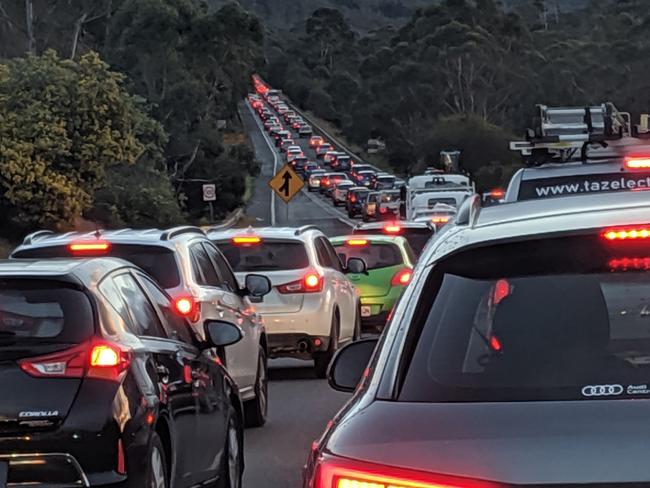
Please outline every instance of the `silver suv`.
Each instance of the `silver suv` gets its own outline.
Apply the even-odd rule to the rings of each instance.
[[[355,339],[360,335],[360,313],[359,298],[353,285],[345,274],[349,272],[365,272],[365,263],[360,260],[349,260],[345,269],[332,245],[324,234],[313,225],[299,228],[263,228],[235,229],[209,232],[207,236],[215,242],[233,267],[241,282],[248,272],[262,273],[270,278],[273,290],[256,306],[264,318],[268,336],[270,357],[294,357],[304,359],[314,359],[317,376],[324,377],[330,360],[340,345]]]
[[[41,258],[109,256],[122,258],[138,266],[156,279],[173,300],[175,311],[190,320],[199,336],[203,335],[201,324],[208,319],[227,320],[242,327],[244,338],[237,344],[227,347],[220,355],[239,388],[244,405],[247,426],[262,426],[266,420],[268,400],[267,389],[267,338],[263,323],[250,301],[259,299],[271,290],[267,277],[251,274],[244,278],[245,288],[240,287],[228,262],[200,228],[185,226],[166,230],[133,230],[129,229],[57,235],[49,231],[39,231],[27,236],[19,247],[12,254],[11,258]]]

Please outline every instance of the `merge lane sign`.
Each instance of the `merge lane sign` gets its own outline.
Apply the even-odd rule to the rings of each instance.
[[[291,167],[288,163],[280,169],[280,171],[269,181],[269,185],[282,200],[287,204],[304,186],[304,182]]]

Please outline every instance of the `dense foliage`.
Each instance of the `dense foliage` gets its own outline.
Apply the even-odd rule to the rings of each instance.
[[[276,39],[268,48],[270,64],[266,73],[271,84],[279,85],[303,107],[340,126],[350,141],[363,145],[371,137],[381,137],[386,141],[389,161],[398,172],[406,173],[437,163],[440,148],[464,150],[463,165],[479,179],[480,186],[485,187],[509,176],[518,159],[506,150],[505,143],[529,124],[535,103],[574,105],[612,101],[621,108],[635,112],[647,111],[650,98],[646,73],[649,66],[647,51],[650,18],[645,12],[643,0],[593,0],[587,8],[566,12],[548,7],[559,3],[537,0],[511,2],[508,10],[494,0],[443,0],[418,10],[402,28],[384,27],[362,36],[354,33],[338,9],[319,9],[306,20],[302,35]]]
[[[209,213],[200,195],[203,183],[216,183],[219,187],[215,209],[217,218],[240,205],[246,177],[258,169],[246,148],[224,142],[225,134],[241,131],[236,106],[248,91],[249,76],[262,65],[262,29],[258,20],[233,2],[214,9],[196,0],[82,0],[27,2],[0,2],[0,63],[0,75],[7,91],[16,90],[21,97],[6,97],[0,104],[0,126],[15,139],[3,139],[0,164],[12,164],[34,188],[21,192],[15,181],[0,200],[0,214],[14,224],[14,232],[36,227],[72,227],[79,215],[107,226],[165,225],[185,219],[202,222]],[[88,83],[83,70],[90,70],[93,77]],[[17,158],[29,159],[29,164],[17,162]]]

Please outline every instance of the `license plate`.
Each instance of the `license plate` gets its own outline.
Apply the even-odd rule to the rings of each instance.
[[[362,306],[361,309],[361,316],[364,317],[368,317],[372,315],[372,310],[370,306]]]
[[[6,462],[0,462],[0,488],[6,488],[7,484],[8,472],[8,463]]]

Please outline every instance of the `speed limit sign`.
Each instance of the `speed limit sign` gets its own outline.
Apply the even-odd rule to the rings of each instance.
[[[216,185],[214,184],[204,184],[203,187],[203,201],[207,202],[216,201]]]

